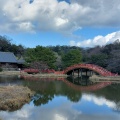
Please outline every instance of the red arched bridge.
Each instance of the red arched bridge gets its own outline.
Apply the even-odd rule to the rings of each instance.
[[[44,72],[47,73],[64,74],[67,74],[68,75],[76,73],[78,73],[78,75],[79,77],[81,73],[82,76],[82,69],[85,69],[86,71],[83,71],[87,73],[87,69],[88,70],[90,70],[88,71],[92,73],[92,71],[101,75],[102,76],[117,76],[117,74],[112,73],[109,71],[105,69],[104,68],[97,65],[91,64],[76,64],[71,66],[66,68],[65,70],[61,71],[49,70],[51,69],[45,70],[47,71],[42,71],[44,74]],[[40,71],[37,69],[25,69],[22,71],[29,73],[39,73]]]
[[[73,73],[73,71],[77,71],[76,70],[78,71],[78,75],[81,71],[81,69],[86,69],[91,71],[95,71],[93,72],[100,74],[102,76],[116,76],[117,74],[112,73],[109,71],[105,69],[104,68],[97,65],[91,64],[74,64],[76,65],[71,65],[73,66],[68,67],[64,70],[60,72],[55,72],[59,74],[59,73],[64,74],[68,74],[69,75]]]

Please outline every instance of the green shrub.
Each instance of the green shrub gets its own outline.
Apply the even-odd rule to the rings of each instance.
[[[4,71],[3,70],[0,66],[0,72]]]

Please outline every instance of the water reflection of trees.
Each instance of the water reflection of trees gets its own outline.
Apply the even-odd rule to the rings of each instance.
[[[67,86],[64,82],[60,81],[25,81],[25,85],[29,87],[31,89],[36,92],[35,96],[33,97],[33,101],[36,106],[44,104],[46,104],[53,99],[55,95],[57,96],[61,95],[63,96],[67,96],[68,99],[73,102],[78,102],[80,100],[81,96],[81,92],[73,89],[70,88],[72,87]]]
[[[73,102],[77,102],[81,99],[82,93],[81,95],[81,91],[76,91],[78,90],[73,89],[69,86],[62,82],[62,87],[60,92],[56,93],[58,96],[60,94],[64,96],[67,96],[68,99]]]
[[[34,94],[33,101],[36,106],[37,106],[48,103],[48,102],[54,98],[55,89],[55,85],[51,82],[39,81],[25,81],[25,85],[31,89],[31,90],[35,91],[35,96]]]
[[[54,98],[54,96],[64,96],[66,97],[67,95],[68,100],[72,101],[73,102],[77,102],[81,99],[82,93],[81,95],[82,86],[79,90],[78,87],[80,86],[73,85],[75,86],[73,87],[71,87],[71,85],[72,83],[64,81],[65,82],[61,81],[56,81],[52,80],[52,81],[47,80],[45,81],[39,80],[37,81],[26,81],[25,84],[27,86],[31,89],[35,91],[36,91],[36,95],[35,95],[33,100],[35,105],[39,105],[46,104]],[[104,88],[100,89],[97,89],[95,85],[95,88],[94,91],[92,91],[90,92],[89,89],[87,89],[89,92],[99,97],[101,97],[101,96],[107,99],[107,100],[114,101],[116,104],[116,108],[114,108],[114,111],[120,112],[120,98],[119,94],[120,90],[120,84],[112,84],[111,86],[109,83],[107,87],[107,84]],[[90,82],[90,87],[87,83],[87,86],[84,86],[85,89],[88,85],[88,87],[92,88],[92,86],[94,87],[93,84],[94,86],[93,82],[92,84]],[[97,87],[101,87],[102,84],[99,84],[101,85]],[[77,89],[75,89],[75,87],[76,86]],[[98,84],[94,84],[96,85]],[[103,85],[105,85],[104,83]]]

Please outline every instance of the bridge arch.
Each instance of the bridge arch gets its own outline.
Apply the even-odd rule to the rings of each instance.
[[[102,76],[115,76],[115,74],[110,72],[110,71],[107,70],[102,67],[98,66],[99,65],[89,64],[76,64],[74,65],[73,65],[69,67],[66,68],[63,72],[63,74],[68,74],[74,70],[81,69],[81,68],[88,69],[97,73],[101,75]]]

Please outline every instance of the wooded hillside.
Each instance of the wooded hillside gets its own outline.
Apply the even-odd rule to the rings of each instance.
[[[118,40],[117,39],[114,43],[108,44],[105,46],[97,46],[93,48],[82,48],[74,46],[58,46],[60,45],[54,46],[46,46],[48,47],[39,46],[39,45],[34,48],[26,48],[21,45],[16,45],[11,43],[11,39],[10,41],[7,37],[1,36],[0,37],[0,51],[7,52],[12,52],[17,56],[23,56],[27,63],[34,65],[36,61],[38,65],[39,64],[43,64],[42,67],[45,65],[45,68],[53,68],[57,70],[61,70],[71,65],[81,63],[89,63],[98,65],[107,69],[112,72],[119,73],[120,75],[120,41]]]

